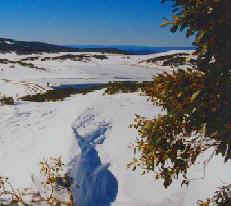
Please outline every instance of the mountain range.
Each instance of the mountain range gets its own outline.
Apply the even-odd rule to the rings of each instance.
[[[110,53],[125,54],[129,54],[129,52],[121,50],[117,48],[76,48],[69,46],[63,46],[52,44],[34,41],[31,42],[27,41],[19,41],[12,39],[4,38],[0,38],[0,53],[2,53],[15,52],[16,54],[23,55],[36,54],[44,52],[50,53],[63,52],[103,52]]]

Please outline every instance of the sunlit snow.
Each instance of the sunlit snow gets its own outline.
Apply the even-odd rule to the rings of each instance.
[[[216,187],[222,185],[231,178],[231,174],[228,169],[229,163],[224,166],[221,158],[217,157],[208,165],[207,174],[203,180],[196,180],[188,187],[181,188],[179,182],[175,182],[169,189],[165,190],[160,181],[156,181],[151,174],[142,177],[140,170],[133,172],[127,168],[127,164],[133,157],[133,152],[129,147],[136,139],[137,133],[135,129],[129,128],[129,124],[134,120],[136,114],[152,117],[160,114],[161,108],[153,107],[152,103],[147,101],[147,98],[136,93],[118,94],[111,96],[103,96],[103,90],[93,92],[86,95],[74,95],[61,102],[53,102],[37,103],[20,101],[18,97],[28,94],[43,92],[55,85],[103,83],[113,80],[134,81],[134,80],[143,81],[151,80],[154,75],[162,71],[170,71],[169,67],[159,67],[155,65],[139,65],[138,61],[156,55],[132,56],[123,59],[121,55],[108,55],[110,59],[104,60],[93,59],[88,63],[68,61],[47,61],[43,62],[39,59],[31,62],[35,65],[46,69],[45,71],[33,69],[20,65],[0,64],[0,95],[15,97],[16,105],[8,105],[0,106],[0,160],[1,164],[0,175],[9,177],[14,186],[19,188],[32,186],[31,175],[39,176],[39,162],[49,157],[62,157],[66,166],[67,171],[74,177],[74,183],[72,189],[75,194],[74,199],[76,205],[85,206],[193,206],[198,199],[204,199],[216,191]],[[191,169],[191,177],[203,177],[203,165],[198,165]],[[19,60],[25,57],[12,54],[0,54],[0,59]],[[43,54],[39,57],[58,55],[56,54]],[[204,159],[200,160],[203,164]]]

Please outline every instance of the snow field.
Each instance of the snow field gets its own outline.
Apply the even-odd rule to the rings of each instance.
[[[133,122],[136,114],[152,117],[161,113],[160,108],[154,107],[145,97],[138,94],[119,94],[111,96],[103,96],[103,90],[81,95],[74,95],[61,102],[46,103],[37,103],[17,101],[16,105],[0,107],[0,160],[1,164],[0,175],[9,177],[14,186],[18,188],[32,187],[31,175],[39,176],[39,162],[44,159],[61,156],[66,164],[66,170],[73,176],[75,181],[72,190],[76,194],[74,200],[76,204],[83,206],[133,206],[193,206],[199,198],[203,200],[216,191],[216,187],[222,185],[230,179],[231,175],[229,171],[230,163],[224,165],[221,158],[217,157],[208,164],[206,175],[204,179],[196,180],[191,183],[188,188],[181,188],[178,180],[168,190],[164,189],[160,181],[156,181],[151,174],[142,176],[140,170],[133,172],[127,169],[127,164],[133,157],[133,150],[128,147],[135,142],[137,134],[135,129],[128,128],[129,124]],[[91,83],[104,83],[110,80],[151,80],[153,75],[157,74],[162,69],[153,69],[144,67],[136,64],[142,59],[156,56],[157,55],[133,56],[129,59],[123,59],[118,55],[111,55],[107,61],[96,61],[88,63],[66,61],[42,62],[38,60],[32,62],[36,65],[46,68],[46,72],[19,66],[15,68],[9,68],[5,65],[0,72],[1,77],[0,84],[0,95],[12,96],[16,98],[25,95],[44,91],[51,88],[46,86],[47,81],[53,85]],[[195,178],[203,177],[203,162],[208,155],[206,154],[200,158],[201,165],[197,165],[190,170],[190,177]],[[14,60],[22,58],[14,54],[1,55],[0,58],[6,58]]]

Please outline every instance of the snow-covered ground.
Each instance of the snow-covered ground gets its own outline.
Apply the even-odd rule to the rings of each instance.
[[[131,206],[193,206],[198,199],[204,199],[210,195],[216,190],[216,186],[220,186],[231,178],[231,174],[228,169],[229,164],[223,167],[223,162],[218,157],[208,165],[207,174],[204,180],[196,180],[187,188],[181,188],[179,183],[175,182],[168,190],[164,189],[161,182],[157,181],[150,175],[142,176],[140,170],[133,172],[127,168],[127,164],[133,157],[133,151],[129,147],[136,139],[137,133],[135,129],[129,128],[129,124],[133,122],[136,114],[152,117],[159,114],[161,110],[148,102],[147,98],[136,93],[130,94],[119,94],[111,96],[104,96],[102,90],[84,95],[74,95],[61,102],[53,102],[37,103],[17,101],[17,105],[10,105],[0,106],[0,160],[1,164],[0,175],[9,177],[14,186],[19,188],[32,186],[31,175],[39,176],[39,162],[44,159],[61,156],[67,168],[74,178],[73,191],[77,194],[74,199],[76,205],[85,206]],[[50,89],[46,86],[47,81],[53,85],[89,83],[102,83],[111,80],[151,80],[153,75],[157,74],[162,69],[139,67],[138,62],[148,56],[132,56],[128,60],[119,55],[110,55],[108,60],[93,60],[89,63],[66,61],[52,61],[42,62],[38,60],[33,61],[33,64],[48,69],[44,71],[19,66],[11,69],[8,65],[0,65],[0,92],[7,96],[20,96]],[[201,177],[203,173],[203,166],[198,165],[190,171],[193,177]],[[23,57],[12,54],[7,54],[0,57],[15,60]],[[74,186],[79,184],[79,188]]]
[[[0,61],[0,94],[8,96],[22,96],[28,94],[40,92],[45,89],[48,89],[47,85],[48,81],[52,85],[68,84],[95,83],[106,83],[109,81],[143,81],[152,80],[153,76],[154,75],[160,72],[171,70],[171,67],[161,66],[157,64],[139,63],[143,60],[163,55],[179,53],[184,51],[171,51],[158,54],[144,55],[133,55],[129,56],[125,55],[107,54],[108,59],[102,60],[91,57],[89,62],[65,60],[53,60],[41,61],[45,57],[51,57],[60,56],[68,54],[76,55],[76,53],[67,53],[63,52],[56,54],[46,54],[46,53],[38,55],[17,55],[14,53],[4,54],[0,54],[0,60],[7,59],[10,61],[21,61],[26,58],[31,57],[38,57],[38,59],[31,61],[22,61],[25,63],[30,64],[30,63],[39,68],[42,68],[46,70],[42,70],[28,67],[17,63],[2,64]],[[98,53],[80,53],[92,56]]]
[[[157,73],[158,69],[144,69],[140,66],[131,66],[130,64],[136,63],[139,57],[133,56],[129,59],[123,58],[126,56],[116,55],[108,55],[108,60],[100,60],[92,58],[90,62],[86,62],[66,60],[55,60],[41,61],[41,58],[58,56],[67,54],[67,53],[35,55],[25,56],[19,56],[13,53],[9,54],[1,54],[0,59],[7,59],[11,61],[19,61],[27,57],[35,56],[39,56],[39,60],[30,61],[26,61],[26,63],[31,63],[40,68],[45,68],[45,71],[16,64],[9,63],[7,64],[0,64],[0,94],[11,96],[20,96],[31,93],[36,93],[36,88],[41,87],[40,90],[43,88],[47,89],[47,81],[52,85],[69,84],[94,83],[105,83],[109,81],[128,80],[152,80],[153,75]],[[90,55],[97,54],[95,53],[90,53]]]

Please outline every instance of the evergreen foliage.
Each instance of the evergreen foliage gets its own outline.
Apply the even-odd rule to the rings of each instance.
[[[193,69],[176,70],[172,73],[166,73],[158,75],[153,81],[151,86],[145,88],[146,93],[154,104],[163,107],[165,114],[149,120],[144,117],[138,116],[133,126],[138,129],[139,136],[134,146],[134,150],[136,158],[129,164],[135,169],[138,165],[144,169],[144,173],[152,171],[157,179],[163,179],[164,186],[168,187],[174,179],[178,179],[180,175],[183,179],[183,184],[190,184],[187,174],[190,167],[196,162],[199,155],[203,152],[209,149],[213,149],[216,155],[220,154],[224,157],[224,161],[231,160],[231,97],[230,93],[231,89],[231,76],[230,72],[231,62],[231,40],[230,36],[231,32],[231,12],[230,14],[231,5],[229,0],[162,0],[162,2],[171,2],[173,7],[173,19],[169,20],[165,19],[163,26],[167,25],[171,25],[171,31],[173,32],[186,30],[186,37],[194,35],[195,39],[194,43],[198,57],[196,64]],[[199,204],[205,206],[216,205],[223,206],[230,202],[230,184],[217,192],[213,198],[209,198],[206,202],[199,202]]]

